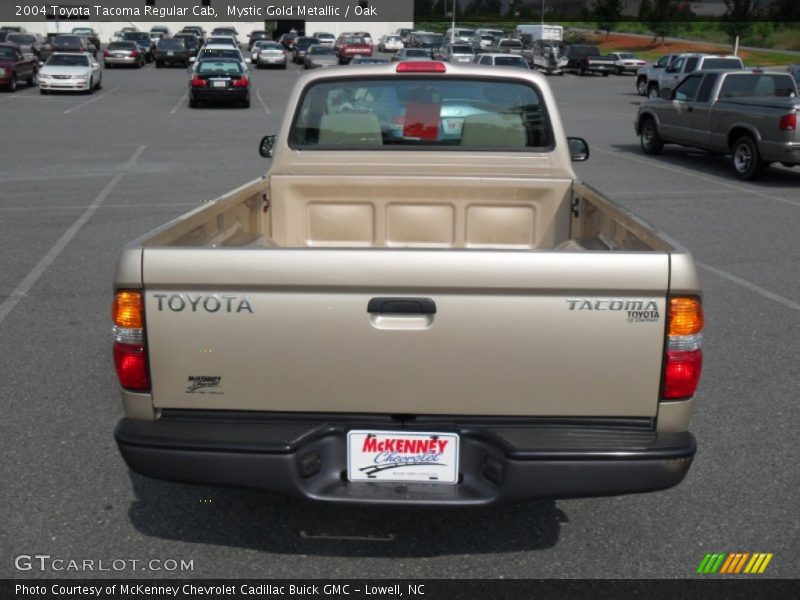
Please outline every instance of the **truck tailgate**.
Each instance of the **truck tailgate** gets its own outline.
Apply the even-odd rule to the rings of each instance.
[[[157,407],[240,410],[419,414],[655,417],[661,377],[666,296],[669,278],[669,254],[661,252],[550,252],[469,250],[157,248],[143,249],[146,331],[154,403]],[[398,304],[384,304],[384,315],[368,311],[371,299],[409,298],[432,301],[436,312],[396,314]]]

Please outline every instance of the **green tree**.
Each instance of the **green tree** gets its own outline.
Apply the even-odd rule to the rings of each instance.
[[[770,17],[776,22],[800,24],[800,2],[797,0],[773,0],[770,6]]]
[[[436,0],[432,7],[432,15],[439,16],[444,16],[449,9],[448,3],[444,0]]]
[[[622,4],[621,0],[596,0],[594,13],[598,23],[598,28],[605,31],[607,37],[620,20],[622,11]]]
[[[419,17],[424,16],[431,16],[433,13],[432,9],[433,7],[433,0],[415,0],[414,7],[414,15],[416,20],[419,20]]]
[[[644,21],[646,25],[654,35],[654,39],[662,38],[662,44],[666,36],[672,35],[678,30],[679,26],[677,22],[680,17],[677,0],[653,0],[648,9]]]
[[[757,10],[754,0],[724,0],[725,5],[727,10],[721,21],[720,26],[723,31],[728,34],[732,43],[737,36],[744,37],[749,35],[753,28],[753,18],[757,15]]]

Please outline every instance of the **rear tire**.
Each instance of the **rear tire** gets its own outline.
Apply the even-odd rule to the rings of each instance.
[[[647,118],[642,124],[640,128],[640,144],[644,153],[650,155],[657,155],[661,153],[663,149],[664,143],[658,132],[656,122],[651,118]]]
[[[156,61],[155,66],[157,68],[162,68],[163,64],[161,61]]]
[[[586,71],[584,66],[583,65],[579,65],[578,70],[578,75],[582,77],[586,75]]]
[[[736,177],[742,180],[752,180],[758,178],[765,170],[770,165],[762,159],[759,154],[757,145],[754,139],[748,135],[744,135],[737,139],[731,147],[731,161]]]
[[[618,76],[622,76],[624,72],[623,68],[621,67],[617,67],[616,70],[616,75]]]
[[[647,96],[647,82],[646,78],[641,78],[637,79],[636,85],[637,93],[641,96]]]
[[[7,87],[7,89],[10,93],[14,93],[16,91],[18,83],[16,73],[12,73],[11,77],[10,82]]]
[[[607,77],[611,74],[607,71],[603,71],[602,75],[604,76],[602,77]]]
[[[197,108],[198,106],[198,102],[196,99],[192,98],[190,98],[189,101],[189,107],[192,108]]]
[[[47,90],[40,88],[40,90],[39,90],[41,95],[45,95],[49,92]]]
[[[31,76],[26,79],[26,83],[28,87],[34,87],[37,83],[37,73],[38,72],[34,71]]]
[[[241,103],[242,108],[246,108],[244,109],[250,108],[251,102],[250,103],[250,98],[244,99]]]

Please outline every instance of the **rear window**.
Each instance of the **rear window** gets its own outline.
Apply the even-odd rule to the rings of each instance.
[[[199,63],[197,70],[198,74],[242,74],[242,69],[240,63],[233,61],[226,61],[204,60]]]
[[[443,42],[443,36],[436,34],[429,35],[422,35],[418,36],[419,42],[423,44],[437,44],[441,45]]]
[[[289,137],[290,147],[298,149],[326,149],[379,150],[438,149],[469,150],[486,149],[518,151],[534,151],[552,147],[552,135],[549,120],[538,90],[524,82],[503,82],[475,79],[379,78],[324,81],[311,85],[305,92],[295,115]]]
[[[13,34],[8,35],[7,40],[10,42],[22,45],[32,44],[36,42],[36,37],[32,35],[26,34],[13,33]]]
[[[136,40],[142,40],[150,42],[150,37],[148,33],[144,32],[127,32],[123,34],[125,39]]]
[[[158,49],[179,50],[183,50],[185,47],[183,40],[179,38],[179,39],[160,39],[157,45]]]
[[[720,98],[755,97],[789,97],[797,93],[794,81],[789,75],[777,74],[742,74],[726,76],[719,95]]]
[[[405,56],[412,57],[430,57],[428,51],[420,49],[406,49]]]
[[[467,45],[454,45],[452,48],[452,54],[474,54],[474,51],[471,46]]]
[[[520,57],[511,57],[499,56],[495,58],[495,65],[497,66],[518,67],[528,69],[527,63]]]
[[[108,45],[108,50],[135,50],[137,47],[135,42],[114,42]]]
[[[231,49],[204,49],[202,52],[202,57],[224,58],[239,59],[239,54],[237,50]]]
[[[67,45],[71,45],[80,44],[81,39],[77,36],[68,35],[59,36],[55,37],[53,43],[57,45],[60,44]]]
[[[518,40],[504,40],[499,43],[500,48],[501,47],[516,48],[522,48],[522,43]]]
[[[743,68],[742,62],[738,59],[732,58],[715,58],[713,59],[707,59],[703,61],[702,66],[703,69],[723,69],[734,70]]]

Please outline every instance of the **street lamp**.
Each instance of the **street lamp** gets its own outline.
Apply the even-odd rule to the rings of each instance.
[[[456,0],[453,0],[452,18],[451,33],[451,44],[455,42],[455,24],[456,4]]]

